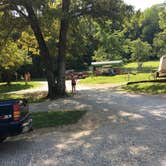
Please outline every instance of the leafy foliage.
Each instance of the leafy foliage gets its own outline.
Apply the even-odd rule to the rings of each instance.
[[[164,54],[166,54],[166,9],[162,10],[159,14],[159,24],[162,31],[157,34],[156,35],[153,41],[153,46],[154,44],[155,51],[158,56],[160,56]]]
[[[18,48],[17,44],[13,43],[12,41],[8,41],[3,49],[1,50],[0,55],[0,68],[4,70],[11,70],[16,71],[19,67],[25,63],[26,59],[29,61],[27,57],[25,56],[27,56],[27,52],[25,50],[21,49]]]
[[[131,57],[133,61],[137,61],[138,63],[143,62],[146,60],[148,60],[148,56],[150,55],[152,49],[151,45],[146,42],[144,42],[139,39],[138,39],[134,41],[132,41],[131,46],[131,53],[132,53]]]
[[[143,15],[142,26],[142,32],[141,37],[142,37],[144,41],[146,41],[150,44],[154,43],[153,42],[153,39],[156,33],[158,33],[160,31],[159,24],[159,16],[160,8],[157,6],[152,6],[152,7],[144,11]]]

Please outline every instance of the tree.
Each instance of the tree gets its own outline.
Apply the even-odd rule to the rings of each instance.
[[[54,75],[52,69],[50,54],[46,43],[40,27],[39,21],[36,15],[33,7],[34,4],[36,8],[36,3],[31,1],[31,0],[27,2],[26,0],[18,0],[14,1],[8,0],[2,0],[1,4],[0,5],[1,11],[3,11],[5,13],[11,13],[14,18],[21,17],[25,18],[29,23],[33,31],[39,46],[40,54],[41,55],[45,66],[47,79],[48,81],[48,97],[53,98],[55,95],[55,84]],[[44,6],[42,5],[44,4],[40,3],[39,7]],[[12,13],[12,11],[16,11],[18,13]],[[39,1],[38,2],[39,4]]]
[[[18,68],[22,65],[26,63],[28,63],[30,62],[30,58],[27,57],[27,52],[25,50],[21,49],[18,48],[17,44],[11,41],[7,41],[7,42],[3,48],[0,52],[0,68],[4,73],[6,77],[7,84],[9,85],[11,81],[12,74],[14,74]]]
[[[121,31],[110,28],[112,23],[110,21],[106,21],[105,24],[104,28],[99,24],[97,24],[96,29],[96,31],[95,38],[99,41],[98,48],[95,52],[95,57],[94,55],[93,59],[98,61],[105,60],[114,60],[121,59],[124,52],[122,47],[125,41],[124,36],[124,35],[123,31]]]
[[[66,65],[65,61],[66,57],[66,52],[67,38],[67,34],[69,26],[69,15],[68,17],[70,5],[70,0],[62,0],[62,11],[63,15],[61,19],[60,30],[59,38],[58,55],[58,69],[57,86],[57,91],[59,95],[64,96],[65,94],[65,75]]]
[[[59,95],[65,95],[65,72],[66,64],[65,66],[66,55],[67,51],[71,48],[68,49],[68,39],[67,41],[68,34],[68,30],[70,30],[72,23],[78,21],[82,18],[89,18],[103,24],[106,20],[112,20],[112,28],[118,29],[121,28],[121,23],[124,17],[123,15],[127,14],[127,7],[122,0],[117,0],[99,0],[95,1],[85,0],[72,0],[70,4],[70,0],[55,1],[49,0],[38,0],[34,1],[30,0],[29,1],[25,0],[2,0],[0,4],[0,10],[8,14],[15,20],[21,20],[27,28],[29,23],[32,30],[37,41],[39,51],[44,63],[46,75],[48,83],[48,97],[53,98]],[[50,37],[52,35],[53,36],[57,35],[57,33],[50,35],[49,28],[53,29],[51,24],[56,20],[60,22],[59,27],[59,37],[55,39]],[[48,26],[43,19],[49,18],[47,22]],[[51,51],[50,48],[55,48],[51,50],[57,51],[56,53]],[[53,43],[57,46],[52,47]],[[55,57],[55,55],[57,56],[57,62]],[[12,24],[14,27],[16,26]],[[92,46],[89,47],[92,48]]]
[[[64,95],[65,93],[65,63],[63,62],[65,59],[66,40],[68,25],[67,27],[68,21],[65,17],[68,14],[63,12],[68,12],[69,8],[70,1],[62,1],[62,13],[64,14],[61,20],[61,25],[59,39],[59,45],[58,66],[58,74],[56,83],[55,80],[54,66],[53,68],[54,63],[52,63],[52,58],[48,47],[41,28],[38,17],[37,18],[37,13],[39,13],[39,15],[43,13],[42,9],[46,7],[47,7],[48,1],[47,2],[47,3],[43,1],[36,1],[34,2],[31,0],[27,2],[26,0],[19,0],[12,2],[14,1],[8,0],[3,0],[1,4],[1,9],[5,10],[9,10],[10,13],[13,9],[13,11],[17,11],[18,17],[19,17],[23,16],[29,23],[33,31],[39,46],[40,54],[42,57],[45,66],[45,70],[48,83],[48,97],[53,98],[58,95]]]
[[[141,33],[142,21],[142,15],[141,11],[137,10],[139,11],[137,11],[130,17],[125,17],[125,20],[123,26],[124,29],[123,30],[125,33],[125,37],[131,39],[131,40],[135,40],[141,37]]]
[[[153,45],[156,53],[159,57],[165,54],[166,54],[166,9],[163,9],[159,14],[159,23],[161,31],[160,33],[159,31],[159,33],[155,35],[153,42]]]
[[[41,30],[39,22],[32,6],[32,1],[27,1],[29,2],[23,1],[23,3],[21,3],[25,8],[28,14],[27,18],[30,24],[35,36],[39,46],[40,54],[41,55],[45,66],[45,70],[48,83],[48,96],[49,98],[53,98],[57,95],[56,92],[55,78],[53,70],[52,61],[49,50],[43,35]],[[23,12],[19,10],[18,10],[18,12]]]
[[[148,60],[148,56],[149,57],[152,50],[152,49],[151,45],[146,42],[141,41],[141,39],[139,39],[132,41],[131,44],[131,58],[133,61],[137,61],[138,65],[138,70],[141,70],[142,65],[144,61]]]
[[[143,12],[142,25],[141,36],[143,40],[149,42],[147,43],[151,44],[153,43],[153,39],[156,33],[158,33],[160,31],[159,24],[159,16],[160,8],[157,6],[152,6],[152,7],[148,9]]]
[[[161,56],[166,54],[166,30],[157,34],[156,35],[153,41],[153,45],[155,50],[155,54],[156,53],[158,57],[162,57]]]

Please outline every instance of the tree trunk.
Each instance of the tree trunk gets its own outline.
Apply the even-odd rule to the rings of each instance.
[[[46,75],[48,83],[48,97],[51,98],[55,98],[57,94],[56,93],[55,94],[56,90],[55,78],[52,66],[52,60],[50,56],[49,50],[47,46],[42,33],[39,25],[38,20],[35,14],[31,4],[28,2],[24,4],[28,14],[28,20],[30,23],[31,27],[38,42],[40,53],[42,57],[45,67]]]
[[[59,38],[59,42],[58,59],[58,70],[57,87],[57,92],[59,96],[64,96],[65,94],[65,68],[66,70],[65,59],[67,38],[67,34],[69,25],[69,20],[68,16],[70,4],[70,0],[62,0],[62,9],[63,15],[61,19],[60,30]]]
[[[6,81],[8,86],[11,85],[12,75],[11,71],[7,70],[5,71],[6,77]]]

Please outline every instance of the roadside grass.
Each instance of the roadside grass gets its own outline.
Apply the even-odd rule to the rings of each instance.
[[[135,74],[131,74],[130,73],[129,78],[127,74],[122,75],[110,76],[94,76],[88,77],[80,81],[80,84],[99,84],[114,83],[112,84],[123,83],[128,82],[128,78],[129,80],[129,81],[133,82],[138,81],[148,80],[150,76],[150,74],[148,73],[137,73]]]
[[[33,120],[33,127],[37,129],[41,128],[56,127],[67,125],[75,124],[76,123],[85,115],[86,111],[80,110],[76,110],[72,111],[55,111],[45,112],[31,113],[31,116]]]
[[[42,102],[46,100],[47,98],[47,91],[40,91],[21,93],[17,92],[20,90],[24,90],[42,86],[42,84],[37,81],[32,81],[34,82],[29,82],[28,85],[25,85],[25,82],[14,82],[9,86],[8,86],[4,83],[0,83],[0,100],[4,100],[13,99],[23,98],[27,99],[29,103],[33,103]],[[67,93],[66,96],[67,97],[71,97],[72,95],[71,93]]]
[[[147,71],[148,73],[148,71],[157,70],[158,67],[160,62],[158,61],[147,61],[149,62],[144,62],[142,68],[143,71]],[[134,63],[129,63],[123,66],[123,68],[125,68],[131,70],[137,70],[138,66],[136,62],[132,62]]]
[[[11,94],[1,93],[0,98],[0,100],[4,100],[13,99],[23,98],[27,99],[29,103],[35,103],[44,101],[46,98],[47,93],[45,92],[33,92],[35,93],[21,94]]]
[[[28,89],[38,87],[39,87],[43,84],[38,83],[40,82],[34,81],[30,81],[32,82],[28,82],[27,86],[25,83],[26,82],[12,82],[11,85],[7,86],[9,85],[6,85],[6,83],[0,83],[0,93],[6,93],[16,91]]]
[[[5,93],[1,93],[0,98],[0,100],[17,99],[20,98],[25,98],[27,99],[29,103],[33,103],[45,101],[47,93],[45,92],[35,92],[33,93],[19,94],[15,93],[9,94]]]
[[[29,99],[27,100],[31,103],[44,101],[44,99],[46,96],[47,95],[46,92],[38,92],[30,93],[20,94],[16,92],[22,90],[30,89],[38,87],[41,87],[42,85],[42,84],[36,81],[30,81],[32,82],[28,82],[27,86],[25,83],[26,82],[12,82],[10,86],[7,86],[6,83],[0,83],[0,91],[1,95],[0,96],[0,100],[6,100],[11,99],[24,98]]]
[[[135,84],[132,84],[121,87],[121,89],[129,92],[140,93],[151,94],[155,95],[156,94],[166,94],[166,87],[165,83],[139,83]]]

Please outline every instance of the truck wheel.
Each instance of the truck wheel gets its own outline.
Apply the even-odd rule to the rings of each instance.
[[[0,143],[2,143],[6,138],[7,137],[4,137],[0,138]]]

